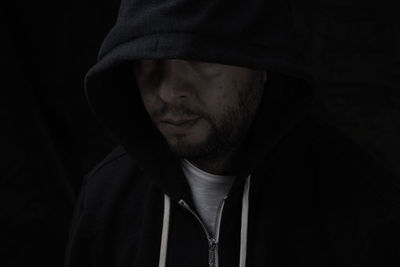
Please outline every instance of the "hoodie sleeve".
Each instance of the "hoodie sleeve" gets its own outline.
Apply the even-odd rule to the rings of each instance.
[[[104,266],[100,263],[103,258],[98,255],[105,255],[105,248],[99,244],[104,242],[99,242],[104,232],[104,218],[102,200],[106,197],[102,194],[104,188],[109,189],[109,176],[101,174],[105,167],[127,154],[121,147],[117,147],[102,161],[93,168],[91,172],[84,177],[79,197],[75,207],[74,213],[71,224],[65,256],[65,267],[77,267]]]
[[[369,266],[400,266],[400,207],[396,206],[391,208],[388,215],[384,221],[376,227],[376,228],[370,235],[368,239],[365,247],[362,251],[360,257],[360,263],[358,266],[366,267]]]
[[[86,220],[87,213],[85,208],[86,206],[86,182],[81,189],[80,195],[78,199],[72,220],[69,236],[69,240],[67,244],[65,259],[65,267],[78,267],[83,266],[88,267],[93,265],[90,260],[91,256],[90,247],[91,249],[92,236],[91,229],[88,224],[88,220]],[[86,181],[87,177],[83,180]]]

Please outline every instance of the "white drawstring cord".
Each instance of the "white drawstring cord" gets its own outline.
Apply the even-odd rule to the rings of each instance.
[[[241,233],[240,252],[240,256],[239,267],[245,267],[246,265],[247,249],[247,244],[248,222],[249,201],[250,181],[250,175],[249,175],[246,181],[242,201],[242,206],[241,227]]]
[[[163,224],[161,242],[160,252],[159,263],[159,267],[165,267],[166,265],[167,246],[168,240],[169,225],[170,211],[170,198],[166,195],[164,195],[164,209]]]
[[[247,243],[248,221],[249,201],[250,181],[250,175],[246,181],[242,201],[241,231],[240,256],[239,267],[246,267],[247,247]],[[166,265],[167,248],[169,227],[170,209],[170,198],[166,195],[164,195],[164,207],[163,224],[161,242],[159,262],[159,267],[165,267]]]

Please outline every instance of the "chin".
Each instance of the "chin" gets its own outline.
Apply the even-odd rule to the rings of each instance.
[[[195,157],[200,156],[202,157],[210,153],[211,142],[212,138],[212,133],[211,129],[206,129],[198,127],[195,127],[183,133],[170,133],[164,132],[163,135],[166,140],[171,151],[176,155],[180,157]]]
[[[180,157],[190,158],[195,157],[201,157],[208,154],[209,152],[209,147],[206,140],[202,142],[196,142],[188,140],[178,140],[176,139],[172,141],[168,141],[168,144],[171,151],[176,155]]]

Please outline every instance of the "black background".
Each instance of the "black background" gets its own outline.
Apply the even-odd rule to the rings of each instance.
[[[119,1],[91,0],[81,1],[28,1],[2,2],[0,12],[1,51],[0,140],[1,157],[0,170],[0,247],[0,266],[62,266],[64,250],[70,219],[83,176],[112,149],[114,143],[96,121],[86,103],[83,88],[83,78],[89,68],[95,63],[98,50],[102,40],[113,23],[118,10]],[[308,64],[317,77],[319,94],[336,124],[356,142],[360,144],[395,175],[400,176],[400,20],[396,13],[395,4],[350,0],[330,1],[293,1],[293,13],[297,29],[302,38],[303,48],[309,59]]]

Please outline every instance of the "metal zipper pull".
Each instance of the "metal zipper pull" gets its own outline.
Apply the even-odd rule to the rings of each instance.
[[[217,243],[215,239],[211,238],[210,240],[209,238],[209,266],[211,267],[215,267],[216,265],[216,253]]]
[[[191,213],[196,219],[199,223],[203,229],[203,230],[206,235],[208,242],[209,256],[208,263],[209,261],[209,267],[216,267],[217,249],[217,244],[218,246],[217,240],[212,237],[209,233],[206,227],[200,218],[190,207],[184,200],[180,200],[178,203],[185,209]]]

